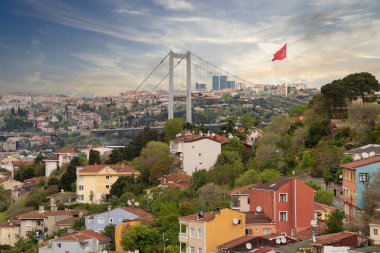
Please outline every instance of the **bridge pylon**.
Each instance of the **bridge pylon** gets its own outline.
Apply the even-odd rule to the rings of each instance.
[[[169,55],[169,90],[168,113],[168,118],[173,120],[174,116],[174,96],[186,96],[186,121],[192,124],[192,115],[191,80],[191,54],[189,50],[186,54],[176,53],[170,50]],[[174,59],[186,59],[187,66],[186,71],[186,90],[182,90],[174,89],[173,77],[174,69]]]

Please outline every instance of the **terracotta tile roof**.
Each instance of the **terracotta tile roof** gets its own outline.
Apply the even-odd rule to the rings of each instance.
[[[11,221],[4,223],[0,224],[0,228],[3,227],[15,227],[19,226],[19,221],[17,220],[11,220]]]
[[[195,221],[206,222],[214,220],[215,216],[215,212],[213,211],[211,212],[209,212],[203,213],[203,218],[199,218],[198,220],[198,214],[179,217],[178,219],[180,220]]]
[[[310,239],[312,234],[312,227],[308,228],[296,233],[294,237],[298,239],[299,240],[303,240]],[[319,234],[323,233],[326,229],[327,227],[326,222],[324,222],[320,221],[318,227],[317,225],[316,230],[317,234]]]
[[[343,232],[336,233],[319,236],[316,237],[316,242],[312,244],[322,245],[325,245],[338,242],[344,239],[355,236],[358,236],[358,234],[354,232],[343,231]]]
[[[380,219],[375,219],[371,220],[372,221],[368,224],[373,224],[380,225]]]
[[[68,154],[78,153],[78,150],[75,148],[63,148],[58,150],[54,153],[59,154],[57,153],[62,154],[66,154],[70,153]]]
[[[148,223],[152,223],[154,218],[154,217],[151,213],[147,212],[141,208],[131,207],[122,207],[121,209],[125,210],[126,211],[134,214],[138,216],[139,216],[139,220]]]
[[[173,173],[166,176],[167,182],[166,184],[165,181],[165,176],[160,178],[159,179],[161,185],[166,186],[170,188],[179,188],[184,189],[184,190],[189,188],[189,183],[191,178],[192,177],[183,172],[176,172],[178,173]]]
[[[49,216],[64,216],[68,215],[72,216],[74,215],[78,215],[80,211],[78,210],[64,210],[52,211],[46,210],[48,211],[41,211],[35,210],[30,212],[18,215],[17,218],[20,219],[42,219]]]
[[[74,224],[77,219],[73,217],[69,217],[69,218],[56,222],[56,225],[63,226],[70,226],[74,225]]]
[[[226,143],[230,140],[229,139],[223,136],[215,134],[215,135],[210,136],[206,137],[212,140],[216,141],[222,144]]]
[[[256,184],[252,184],[250,185],[244,186],[239,188],[233,189],[234,190],[230,191],[230,195],[249,195],[250,193],[250,189],[255,186],[256,186]]]
[[[361,160],[351,162],[341,165],[341,167],[345,168],[354,169],[371,164],[380,162],[380,156],[375,156],[373,157]]]
[[[264,246],[259,248],[258,248],[253,252],[256,253],[264,253],[271,252],[274,250],[272,249],[276,249],[274,247]]]
[[[52,241],[83,241],[88,240],[94,238],[96,239],[100,242],[108,242],[112,240],[110,238],[95,232],[90,230],[82,230],[77,232],[53,239]]]
[[[89,165],[85,167],[84,167],[78,172],[83,173],[83,172],[88,173],[96,173],[100,171],[106,167],[110,167],[111,168],[117,172],[132,173],[139,174],[139,171],[127,165],[121,164],[119,165]]]
[[[18,166],[33,165],[34,163],[34,161],[12,161],[13,166]]]
[[[337,208],[330,206],[328,206],[328,205],[316,202],[314,202],[314,211],[332,212],[333,211]]]
[[[222,144],[226,143],[230,140],[229,139],[220,135],[214,134],[213,134],[209,136],[203,136],[194,134],[190,134],[187,133],[183,134],[182,134],[174,139],[172,140],[175,142],[192,142],[207,138],[208,139],[218,142]]]
[[[250,235],[247,235],[240,237],[225,243],[216,247],[218,247],[218,249],[229,249],[235,247],[239,245],[247,242],[255,238],[254,236]]]
[[[252,189],[256,189],[269,190],[275,191],[279,189],[279,188],[292,180],[292,179],[284,177],[282,177],[277,180],[273,182],[260,184],[256,184],[256,185],[252,187]]]
[[[53,156],[55,157],[49,157],[42,160],[44,161],[59,161],[59,160],[58,156]]]
[[[270,219],[263,213],[247,212],[246,214],[245,212],[246,220],[246,224],[274,224],[271,219]]]

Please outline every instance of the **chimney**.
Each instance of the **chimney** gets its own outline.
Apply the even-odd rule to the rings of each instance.
[[[200,211],[197,216],[197,220],[201,219],[205,216],[204,215],[203,211]]]
[[[45,210],[43,205],[40,205],[39,208],[39,212],[44,212]]]
[[[110,205],[108,205],[107,209],[109,213],[112,209],[112,206]]]
[[[164,175],[163,185],[164,184],[165,186],[168,182],[167,175]]]

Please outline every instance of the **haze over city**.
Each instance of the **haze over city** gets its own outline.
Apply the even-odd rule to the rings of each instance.
[[[184,52],[189,50],[211,62],[254,83],[277,84],[284,82],[284,61],[271,62],[273,54],[287,42],[288,48],[288,76],[290,82],[305,82],[311,87],[319,87],[334,79],[341,78],[350,73],[366,71],[380,77],[380,35],[378,29],[380,22],[380,1],[359,0],[323,1],[243,1],[186,1],[182,0],[122,1],[95,0],[91,1],[7,0],[0,2],[0,82],[1,92],[23,91],[72,94],[83,96],[99,96],[113,94],[129,89],[134,89],[169,51]],[[141,88],[152,88],[162,77],[157,74]],[[167,63],[159,69],[163,73],[167,72]]]

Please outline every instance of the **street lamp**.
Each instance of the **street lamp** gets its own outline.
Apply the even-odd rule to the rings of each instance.
[[[165,236],[163,232],[163,245],[164,253],[166,253],[166,242],[168,241],[167,237],[165,240]]]

